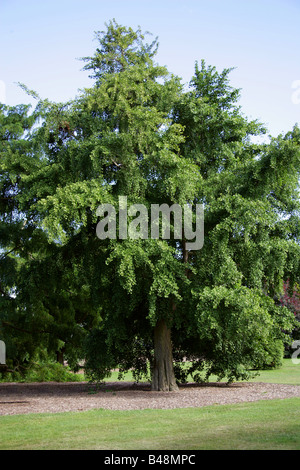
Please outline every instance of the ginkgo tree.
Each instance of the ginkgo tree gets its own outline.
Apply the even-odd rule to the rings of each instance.
[[[299,280],[298,182],[300,133],[298,128],[265,144],[254,144],[252,137],[266,133],[263,125],[244,117],[238,105],[239,91],[229,86],[229,68],[219,74],[214,67],[197,64],[188,91],[181,83],[180,79],[155,62],[158,40],[148,44],[140,29],[134,30],[111,21],[104,32],[97,32],[98,46],[93,57],[84,58],[86,70],[90,70],[94,84],[69,103],[57,104],[39,100],[35,113],[42,121],[26,138],[30,149],[22,152],[22,167],[17,172],[19,191],[14,194],[20,220],[26,218],[28,237],[35,249],[24,252],[18,271],[15,301],[23,299],[20,315],[45,330],[48,343],[62,344],[72,360],[85,359],[86,372],[92,379],[103,380],[114,367],[123,372],[131,369],[135,378],[149,377],[154,390],[178,390],[178,383],[191,374],[194,380],[205,380],[211,373],[229,381],[249,378],[249,370],[261,366],[278,365],[282,356],[282,349],[294,324],[294,318],[289,310],[276,301],[286,278],[292,283]],[[176,238],[175,211],[170,211],[170,237],[151,237],[150,224],[148,237],[120,237],[120,200],[126,200],[128,207],[136,207],[137,211],[128,214],[127,224],[137,220],[138,206],[150,212],[153,206],[173,208],[188,205],[193,209],[193,225],[197,224],[197,206],[204,206],[204,245],[191,250],[185,227]],[[107,226],[107,236],[97,237],[98,220],[106,214],[98,208],[114,207],[116,215],[115,236],[111,237]],[[7,239],[2,246],[10,249],[10,257],[20,256],[20,250]],[[4,187],[6,172],[1,175]]]

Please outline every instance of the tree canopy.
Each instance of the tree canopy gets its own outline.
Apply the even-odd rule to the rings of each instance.
[[[106,31],[95,33],[99,44],[93,57],[85,57],[85,69],[90,71],[94,84],[68,103],[54,103],[39,99],[36,108],[0,106],[0,138],[1,172],[0,178],[1,260],[0,334],[7,344],[7,355],[21,362],[29,358],[42,346],[50,352],[63,351],[69,363],[75,367],[79,360],[85,360],[86,374],[101,381],[114,368],[124,371],[131,369],[136,379],[151,378],[153,390],[176,390],[178,381],[184,381],[190,372],[197,382],[214,374],[229,381],[249,378],[251,368],[278,365],[295,324],[294,314],[279,301],[286,279],[292,287],[299,279],[299,207],[300,131],[297,125],[285,135],[271,138],[269,143],[257,144],[252,137],[267,133],[262,123],[246,119],[237,103],[240,91],[229,86],[230,68],[219,73],[214,67],[196,63],[194,76],[187,91],[179,79],[154,61],[158,45],[157,39],[147,44],[142,31],[120,26],[115,20],[106,25]],[[202,249],[189,249],[187,233],[183,230],[181,238],[174,238],[175,217],[171,217],[171,236],[167,238],[121,238],[97,237],[98,206],[112,204],[120,216],[119,200],[125,197],[128,206],[141,204],[150,211],[153,205],[182,206],[189,203],[196,224],[196,206],[204,206],[204,243]],[[138,209],[129,216],[129,222],[135,219]]]

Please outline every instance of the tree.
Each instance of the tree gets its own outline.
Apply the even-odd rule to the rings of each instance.
[[[288,308],[294,315],[297,322],[294,329],[291,333],[291,337],[293,341],[299,339],[300,329],[299,325],[300,319],[300,305],[299,288],[299,284],[294,282],[292,289],[291,287],[289,278],[283,284],[283,289],[278,299],[278,296],[275,300],[279,299],[280,304]],[[288,344],[286,346],[286,353],[290,351],[292,349],[288,346],[292,345]]]
[[[123,27],[112,21],[107,26],[107,31],[97,33],[99,44],[94,56],[85,58],[85,68],[91,71],[94,85],[68,104],[56,104],[40,101],[37,108],[42,116],[42,123],[31,136],[32,153],[23,155],[24,162],[35,162],[27,173],[18,173],[23,190],[15,197],[34,234],[42,239],[41,247],[35,244],[35,260],[27,260],[18,280],[18,300],[24,299],[22,312],[25,319],[34,311],[33,319],[46,328],[48,340],[69,347],[70,358],[85,354],[87,374],[101,381],[116,366],[121,373],[132,368],[135,379],[149,375],[149,363],[153,390],[177,390],[177,380],[184,380],[189,372],[198,381],[214,373],[229,380],[249,378],[249,369],[264,365],[276,365],[280,361],[282,346],[294,324],[293,314],[273,300],[288,275],[292,283],[299,279],[298,207],[299,129],[259,146],[251,142],[251,136],[267,132],[259,122],[246,120],[237,104],[239,91],[229,86],[229,68],[219,74],[214,67],[196,66],[190,89],[185,92],[179,79],[154,62],[158,41],[147,44],[141,31]],[[150,212],[155,204],[183,208],[186,203],[192,205],[195,224],[197,204],[203,204],[205,211],[204,247],[191,250],[187,243],[191,240],[184,228],[176,238],[176,216],[172,212],[170,237],[155,239],[148,232],[148,238],[142,237],[141,205]],[[97,237],[98,215],[103,218],[108,211],[108,203],[116,209],[116,237]],[[124,227],[120,202],[126,201],[130,213],[128,231],[132,223],[138,226],[135,239],[117,236]],[[189,359],[183,368],[182,358]]]
[[[119,196],[127,195],[129,204],[139,202],[149,207],[151,203],[170,202],[181,202],[192,198],[197,182],[192,163],[185,162],[176,154],[182,133],[181,126],[171,122],[170,117],[174,103],[178,99],[181,87],[178,79],[168,75],[165,68],[154,64],[152,59],[156,46],[155,40],[150,46],[143,44],[144,38],[140,31],[134,32],[111,22],[108,31],[100,40],[100,47],[93,58],[87,58],[87,68],[94,70],[95,86],[86,92],[70,111],[67,119],[76,137],[64,142],[64,147],[57,151],[57,157],[65,168],[66,161],[74,160],[77,154],[80,166],[84,162],[85,170],[81,173],[68,172],[68,181],[52,195],[41,201],[40,208],[45,214],[44,225],[56,236],[68,241],[74,237],[78,228],[89,227],[90,239],[96,236],[91,224],[96,222],[95,216],[96,204],[112,202],[116,207]],[[135,241],[105,241],[95,249],[95,241],[88,240],[87,252],[93,247],[102,275],[101,281],[92,273],[91,285],[101,298],[97,301],[101,305],[102,319],[101,332],[105,332],[107,344],[113,343],[115,350],[124,351],[133,332],[141,343],[140,332],[150,327],[144,324],[148,318],[154,330],[154,337],[153,388],[177,389],[173,370],[170,328],[162,312],[170,301],[169,296],[176,297],[178,269],[177,264],[181,264],[174,256],[175,247],[166,243]],[[123,344],[120,337],[126,315],[123,310],[129,309],[127,321],[131,331],[123,332]],[[136,269],[140,270],[144,286],[136,283]],[[111,327],[112,315],[117,316],[118,329]],[[166,264],[165,273],[157,268],[157,263]],[[161,305],[156,305],[158,291]],[[92,216],[88,221],[87,208]],[[115,313],[104,311],[113,308]],[[105,267],[110,260],[111,268]],[[167,282],[162,283],[164,274]],[[122,295],[115,295],[121,289]],[[111,282],[107,286],[107,277]],[[106,288],[101,289],[106,282]]]
[[[37,163],[37,158],[31,154],[31,144],[29,136],[36,119],[35,114],[29,115],[29,106],[22,105],[11,107],[0,104],[0,153],[1,157],[0,202],[0,216],[1,220],[0,233],[0,244],[1,248],[0,261],[0,273],[1,293],[0,300],[1,314],[0,335],[6,344],[8,352],[8,358],[14,357],[17,363],[23,362],[25,356],[35,351],[34,340],[27,335],[26,320],[22,306],[17,302],[17,279],[26,259],[31,255],[32,251],[38,252],[42,234],[33,235],[32,226],[28,225],[20,205],[23,189],[23,178],[30,173]],[[32,248],[35,242],[36,248]]]
[[[57,169],[45,152],[45,127],[38,128],[39,120],[51,119],[50,115],[57,112],[58,107],[45,101],[40,101],[34,110],[30,113],[30,106],[20,105],[16,107],[1,105],[1,138],[0,142],[1,162],[0,193],[1,200],[0,211],[1,222],[0,233],[1,253],[0,257],[1,305],[0,334],[6,343],[8,361],[11,367],[17,367],[22,371],[40,350],[46,349],[50,355],[54,354],[62,360],[62,351],[66,352],[70,364],[74,364],[81,357],[78,348],[84,334],[84,327],[92,314],[87,314],[86,308],[89,304],[88,293],[78,278],[74,279],[72,261],[69,250],[67,254],[61,245],[49,242],[48,238],[41,226],[41,218],[35,206],[38,196],[49,192],[51,183],[53,191],[56,184]]]

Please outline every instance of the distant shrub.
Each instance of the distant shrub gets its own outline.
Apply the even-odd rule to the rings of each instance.
[[[68,367],[56,362],[50,361],[41,362],[35,363],[22,373],[18,371],[12,372],[4,372],[0,373],[0,382],[49,382],[51,381],[56,382],[69,382],[80,381],[82,380],[82,376],[73,373]]]

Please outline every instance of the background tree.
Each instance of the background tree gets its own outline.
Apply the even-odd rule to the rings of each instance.
[[[289,278],[283,284],[283,290],[280,294],[279,299],[277,296],[275,301],[279,300],[280,304],[288,308],[294,315],[297,322],[294,330],[290,334],[293,341],[300,339],[300,303],[299,288],[299,284],[294,282],[292,289],[289,280]],[[291,354],[291,347],[290,349],[291,344],[288,344],[286,348],[286,354]]]
[[[1,106],[1,176],[0,180],[1,202],[0,212],[1,222],[0,234],[1,256],[0,262],[1,296],[0,334],[6,344],[9,367],[24,371],[39,351],[47,350],[50,357],[54,355],[62,362],[65,351],[69,363],[74,365],[78,359],[82,357],[79,346],[84,334],[84,327],[89,320],[86,309],[89,304],[89,297],[84,285],[74,277],[71,252],[65,253],[62,245],[50,241],[41,226],[42,220],[35,206],[38,197],[56,188],[58,169],[49,155],[56,150],[51,142],[45,143],[49,136],[45,130],[45,121],[52,120],[52,115],[58,112],[59,107],[44,101],[39,101],[37,107],[31,112],[30,107],[22,105],[15,107]]]
[[[0,105],[0,153],[1,157],[0,194],[0,244],[1,248],[0,263],[0,272],[1,292],[0,301],[1,315],[0,332],[2,339],[6,342],[8,358],[14,358],[17,363],[22,363],[24,359],[34,353],[37,345],[34,340],[35,332],[27,329],[28,319],[18,298],[18,286],[19,274],[28,258],[37,254],[43,237],[42,233],[33,234],[33,229],[26,219],[26,210],[22,210],[20,203],[23,187],[23,177],[31,172],[37,163],[37,159],[32,152],[32,145],[29,137],[36,118],[35,114],[29,116],[29,106],[21,105],[14,107]]]

